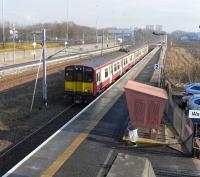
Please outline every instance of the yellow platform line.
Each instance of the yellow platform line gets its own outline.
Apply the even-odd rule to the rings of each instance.
[[[145,138],[141,138],[139,137],[136,142],[136,144],[153,144],[162,145],[166,145],[166,142],[164,142],[156,140]],[[130,136],[124,136],[122,140],[128,143],[129,141],[131,144],[131,141],[129,137]]]
[[[81,133],[72,143],[56,160],[56,161],[53,162],[52,165],[50,165],[48,169],[44,172],[43,173],[41,176],[42,177],[51,177],[57,172],[67,159],[69,159],[69,158],[73,153],[86,138],[89,135],[86,133]]]
[[[144,138],[138,138],[138,141],[137,139],[136,144],[151,144],[164,145],[167,143],[165,142],[164,142],[156,140]]]
[[[94,121],[91,125],[88,126],[84,133],[80,133],[75,139],[65,150],[46,170],[42,173],[41,177],[52,177],[60,168],[70,157],[75,151],[79,146],[87,137],[93,128],[97,125],[98,121]]]

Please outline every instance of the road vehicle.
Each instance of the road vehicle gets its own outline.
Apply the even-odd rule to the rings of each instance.
[[[191,83],[193,84],[189,84],[185,85],[184,95],[199,94],[200,94],[200,83]]]
[[[182,109],[185,109],[187,105],[189,100],[192,96],[192,94],[188,94],[190,95],[185,95],[182,97],[180,102],[179,105]]]
[[[186,111],[188,112],[190,110],[200,110],[200,94],[195,94],[192,96],[191,97],[187,102]]]

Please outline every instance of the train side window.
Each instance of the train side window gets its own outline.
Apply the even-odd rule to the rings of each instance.
[[[114,67],[114,71],[117,71],[117,67],[115,62]]]
[[[108,68],[106,68],[105,71],[105,78],[109,77],[108,76]]]
[[[84,82],[92,82],[93,80],[93,72],[91,71],[84,71]]]
[[[118,71],[120,69],[120,65],[118,61],[117,65]]]
[[[110,73],[112,73],[112,65],[110,65]]]
[[[96,75],[97,82],[101,81],[100,80],[100,73],[99,71]]]
[[[66,69],[66,73],[65,78],[66,76],[66,81],[74,81],[74,70],[70,69]]]

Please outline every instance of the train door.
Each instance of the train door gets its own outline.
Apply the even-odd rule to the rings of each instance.
[[[96,73],[96,79],[97,87],[100,91],[101,89],[101,70],[98,70]]]
[[[83,87],[83,68],[81,67],[76,67],[75,70],[75,83],[74,81],[75,87],[75,92],[78,93],[82,93]]]
[[[75,90],[75,86],[74,83],[75,85],[74,80],[75,78],[74,77],[75,71],[74,73],[74,68],[70,67],[66,67],[65,72],[65,91],[68,92],[73,93],[77,90]]]
[[[120,62],[119,60],[118,64],[118,68],[120,71],[120,75],[124,74],[123,73],[123,67]]]
[[[113,71],[112,64],[110,64],[109,69],[110,81],[111,84],[112,82]]]

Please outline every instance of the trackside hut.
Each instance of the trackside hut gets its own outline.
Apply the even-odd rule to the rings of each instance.
[[[127,85],[125,87],[126,100],[127,100],[129,115],[131,122],[132,127],[143,128],[158,129],[161,123],[165,107],[166,102],[168,98],[166,91],[162,89],[144,84],[133,81],[128,81]]]

